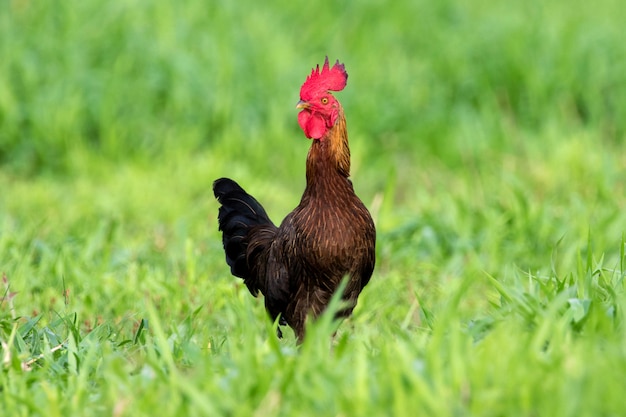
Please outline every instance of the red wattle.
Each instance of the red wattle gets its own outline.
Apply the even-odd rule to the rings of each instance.
[[[322,116],[312,113],[308,111],[304,110],[298,114],[298,122],[300,126],[304,132],[307,138],[318,139],[322,138],[326,132],[327,128],[326,123]]]

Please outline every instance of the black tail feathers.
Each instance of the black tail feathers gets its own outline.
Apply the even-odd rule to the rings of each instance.
[[[258,284],[248,263],[247,252],[250,239],[249,232],[256,226],[268,226],[272,229],[276,229],[264,209],[258,201],[246,192],[233,180],[226,178],[220,178],[214,182],[213,189],[215,196],[221,205],[218,215],[219,230],[223,232],[223,243],[226,256],[226,262],[230,266],[232,274],[238,277],[243,278],[251,293],[256,296],[258,292]]]

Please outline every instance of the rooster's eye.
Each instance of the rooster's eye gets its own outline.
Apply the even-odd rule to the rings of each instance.
[[[321,97],[321,103],[324,105],[328,104],[329,101],[327,97],[323,97],[322,99]]]

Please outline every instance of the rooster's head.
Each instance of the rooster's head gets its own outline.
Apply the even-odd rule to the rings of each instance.
[[[312,71],[303,84],[300,91],[300,100],[296,107],[303,110],[298,114],[298,121],[307,138],[318,139],[322,139],[326,134],[329,129],[333,127],[341,110],[341,105],[329,91],[341,91],[345,87],[348,75],[345,70],[344,65],[337,61],[331,69],[329,65],[328,57],[327,56],[320,72],[319,64]]]

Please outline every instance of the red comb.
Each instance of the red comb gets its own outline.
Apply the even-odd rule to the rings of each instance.
[[[337,60],[333,67],[329,69],[329,63],[327,56],[321,72],[318,64],[311,72],[302,86],[300,92],[300,98],[306,101],[310,100],[317,95],[322,94],[328,91],[341,91],[346,85],[348,74],[346,73],[344,65]]]

